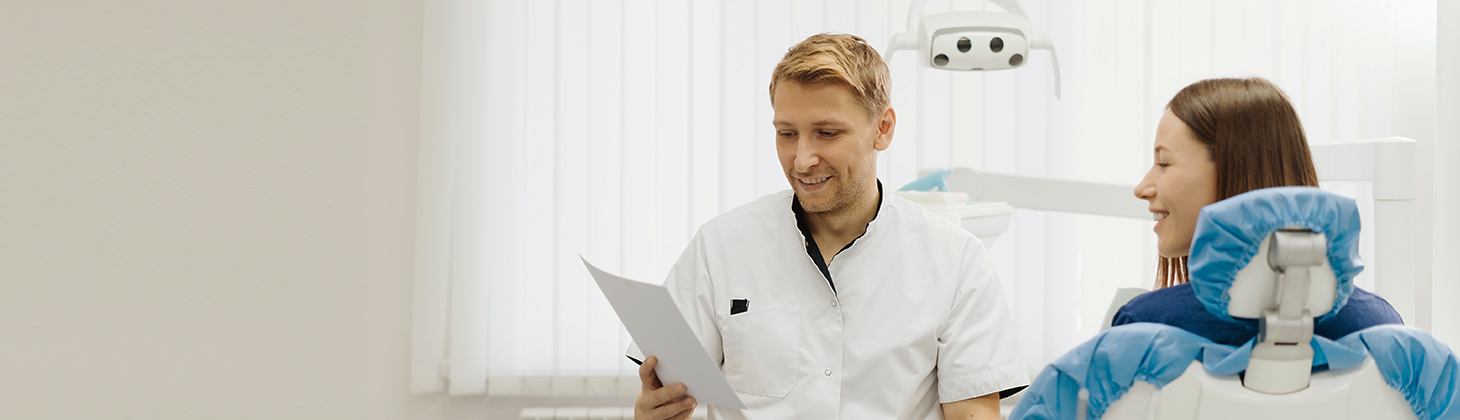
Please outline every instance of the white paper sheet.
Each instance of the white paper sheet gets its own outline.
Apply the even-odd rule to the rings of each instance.
[[[654,356],[658,358],[656,372],[662,384],[685,383],[687,394],[694,397],[698,403],[730,408],[745,409],[744,405],[714,361],[710,358],[664,287],[623,278],[603,271],[583,259],[585,265],[645,357]]]

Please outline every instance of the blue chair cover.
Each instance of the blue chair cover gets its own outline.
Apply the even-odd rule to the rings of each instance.
[[[1230,375],[1245,371],[1255,340],[1238,347],[1219,344],[1172,326],[1149,323],[1135,323],[1110,329],[1059,358],[1042,371],[1013,410],[1010,420],[1066,420],[1075,418],[1078,390],[1088,391],[1088,416],[1093,420],[1101,418],[1109,405],[1123,396],[1137,379],[1160,388],[1179,377],[1195,359],[1214,375]],[[1314,370],[1343,369],[1356,365],[1371,355],[1386,383],[1402,393],[1419,419],[1431,420],[1460,420],[1460,409],[1452,404],[1460,382],[1455,353],[1422,330],[1406,326],[1382,325],[1355,332],[1335,341],[1315,336],[1311,343],[1315,351],[1313,362]]]
[[[1357,248],[1361,221],[1354,200],[1309,187],[1281,187],[1251,191],[1202,208],[1194,235],[1188,264],[1194,292],[1208,312],[1228,322],[1253,322],[1228,316],[1229,289],[1237,272],[1251,261],[1270,232],[1296,225],[1327,235],[1328,258],[1339,284],[1332,310],[1316,322],[1338,313],[1354,290],[1353,279],[1364,267]],[[1089,419],[1099,419],[1111,403],[1119,399],[1137,379],[1161,388],[1180,376],[1195,359],[1214,375],[1230,375],[1245,371],[1255,339],[1239,347],[1223,345],[1178,328],[1162,324],[1138,323],[1111,328],[1051,363],[1036,379],[1012,412],[1011,419],[1074,419],[1079,389],[1087,390]],[[1334,341],[1317,335],[1312,340],[1315,370],[1346,369],[1371,356],[1388,384],[1402,393],[1420,419],[1460,420],[1460,408],[1452,408],[1453,395],[1460,386],[1456,358],[1449,348],[1421,330],[1403,326],[1387,325],[1365,328]]]
[[[1328,260],[1338,280],[1338,290],[1331,311],[1315,320],[1320,322],[1337,313],[1353,292],[1353,278],[1364,268],[1359,252],[1360,217],[1354,200],[1311,187],[1278,187],[1250,191],[1204,207],[1199,215],[1187,264],[1194,292],[1209,312],[1221,319],[1231,322],[1239,322],[1226,313],[1230,297],[1227,293],[1238,271],[1247,265],[1258,252],[1262,241],[1271,233],[1285,227],[1300,226],[1326,235],[1328,242]]]

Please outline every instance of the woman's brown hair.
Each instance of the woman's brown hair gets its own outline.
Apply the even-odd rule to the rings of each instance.
[[[1206,146],[1216,169],[1216,188],[1218,201],[1256,189],[1283,186],[1318,186],[1318,179],[1304,132],[1295,109],[1286,95],[1273,83],[1260,77],[1206,79],[1185,87],[1168,103],[1167,108],[1188,127],[1198,140]],[[1156,289],[1188,282],[1186,257],[1170,258],[1158,257]]]

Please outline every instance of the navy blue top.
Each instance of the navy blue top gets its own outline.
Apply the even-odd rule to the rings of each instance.
[[[1224,321],[1209,313],[1197,298],[1189,283],[1165,288],[1139,295],[1118,310],[1112,322],[1112,327],[1141,321],[1171,325],[1204,337],[1220,344],[1240,346],[1257,335],[1258,327],[1255,321],[1241,324]],[[1387,301],[1377,295],[1355,287],[1347,303],[1334,316],[1314,325],[1314,335],[1336,340],[1351,333],[1373,326],[1387,324],[1403,324],[1402,319]]]
[[[798,228],[803,236],[808,255],[817,266],[828,282],[833,292],[837,292],[827,263],[809,229],[809,225],[805,221],[806,212],[799,202],[799,197],[795,197],[792,201],[792,210],[795,215]],[[882,184],[878,179],[878,203],[874,215],[874,219],[879,212],[882,202]],[[864,233],[846,244],[838,253],[849,248],[866,233],[864,229]]]

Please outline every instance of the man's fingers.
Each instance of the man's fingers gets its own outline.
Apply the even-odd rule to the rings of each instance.
[[[675,383],[675,384],[658,389],[653,392],[659,395],[660,404],[676,399],[684,395],[688,388],[682,383]]]
[[[635,404],[636,413],[643,414],[640,418],[657,419],[669,419],[677,413],[683,410],[682,408],[674,408],[676,404],[681,403],[684,399],[689,398],[685,394],[687,390],[686,386],[680,382],[654,390],[642,390]]]
[[[696,402],[693,397],[683,396],[660,406],[648,412],[647,418],[654,419],[686,419],[689,417],[684,414],[692,414]]]
[[[691,404],[689,408],[681,412],[676,414],[672,419],[677,420],[690,420],[698,404]]]
[[[676,383],[671,385],[662,387],[656,390],[650,391],[645,394],[650,407],[656,408],[661,406],[670,404],[674,401],[683,397],[686,391],[686,387],[681,383]]]
[[[663,386],[659,383],[654,368],[657,364],[657,357],[650,356],[639,366],[639,375],[641,382],[642,391],[651,391]]]
[[[687,388],[683,383],[678,383],[668,386],[663,386],[654,370],[657,365],[657,358],[651,356],[644,361],[639,370],[642,389],[640,395],[635,404],[636,417],[652,419],[688,419],[693,412],[695,401],[692,397],[685,395]]]

